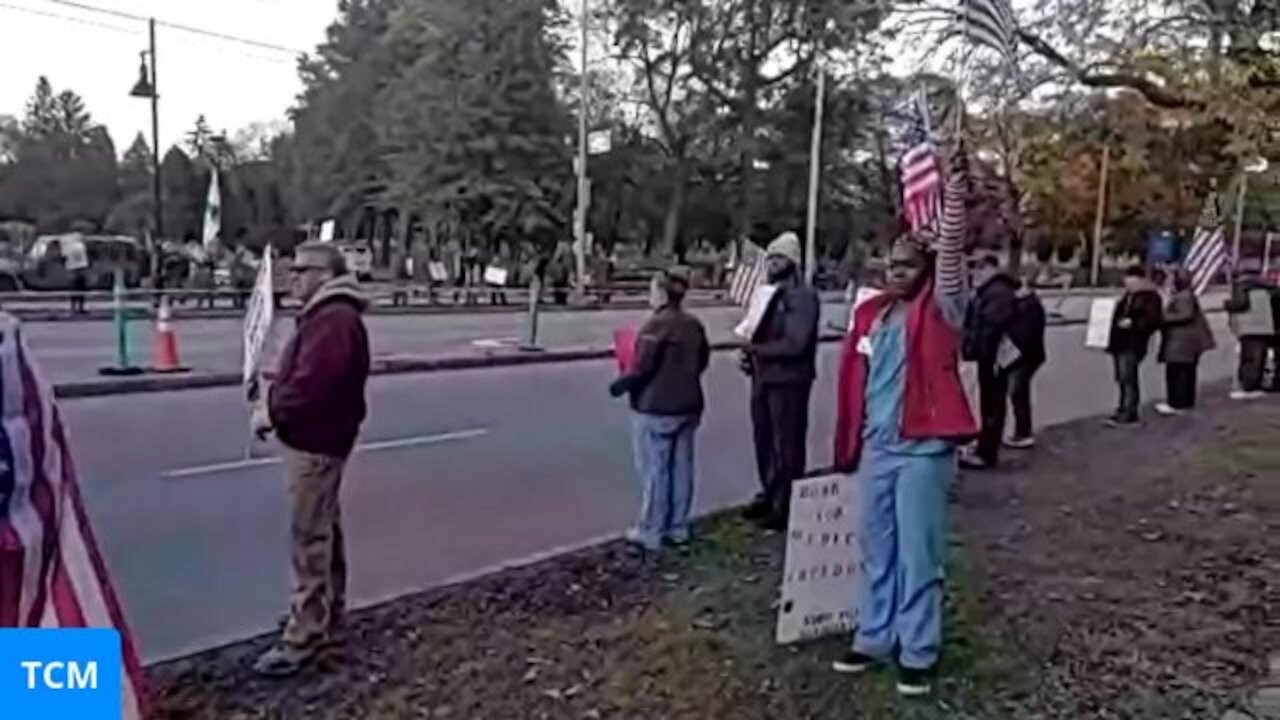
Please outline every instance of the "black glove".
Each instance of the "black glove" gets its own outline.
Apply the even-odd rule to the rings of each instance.
[[[625,376],[616,379],[610,384],[609,389],[610,395],[615,398],[620,397],[628,392],[629,386],[629,378]]]
[[[745,374],[749,376],[753,375],[753,362],[750,352],[745,348],[739,350],[738,359],[739,369]]]

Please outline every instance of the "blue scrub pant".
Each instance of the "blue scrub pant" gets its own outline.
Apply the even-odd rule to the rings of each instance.
[[[858,605],[858,627],[853,650],[866,655],[889,660],[897,648],[900,667],[921,670],[931,669],[937,663],[942,643],[943,602],[948,488],[955,473],[955,452],[925,455],[898,454],[867,447],[858,473],[863,494],[862,547],[866,575]]]

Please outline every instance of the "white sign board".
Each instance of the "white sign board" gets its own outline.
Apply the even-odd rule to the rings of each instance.
[[[770,305],[777,294],[779,288],[775,285],[760,285],[754,290],[747,308],[747,314],[734,330],[735,335],[747,342],[751,342]]]
[[[834,634],[851,632],[856,622],[856,604],[863,577],[860,531],[861,499],[856,475],[830,475],[794,482],[792,489],[789,529],[785,554],[785,570],[781,587],[776,637],[777,644],[787,644]]]
[[[336,232],[336,221],[332,219],[322,222],[318,241],[326,243],[332,242],[335,238]]]
[[[509,272],[505,269],[497,266],[489,266],[485,268],[483,277],[484,281],[487,285],[501,287],[507,284]]]
[[[252,296],[248,305],[243,332],[244,355],[243,378],[246,387],[250,386],[261,370],[262,355],[274,320],[274,284],[271,249],[267,247],[260,267]]]
[[[89,267],[89,261],[85,244],[81,242],[62,241],[62,247],[66,270],[71,271],[83,270]]]
[[[1105,350],[1108,347],[1112,325],[1119,299],[1113,298],[1098,298],[1093,301],[1090,311],[1086,333],[1085,347]]]

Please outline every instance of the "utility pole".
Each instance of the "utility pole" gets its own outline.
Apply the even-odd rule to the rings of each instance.
[[[158,66],[156,46],[156,23],[155,18],[149,19],[150,75],[152,90],[151,99],[153,154],[153,196],[155,237],[152,242],[156,245],[152,252],[159,248],[159,243],[163,235],[163,212],[160,168],[161,164],[159,130],[159,117]]]
[[[1102,255],[1102,238],[1109,178],[1110,154],[1110,147],[1109,142],[1104,145],[1102,154],[1095,220],[1093,243],[1091,278],[1091,283],[1094,288],[1099,287]]]
[[[816,241],[821,175],[821,152],[824,114],[826,77],[821,51],[815,62],[818,75],[811,141],[810,174],[809,180],[804,273],[807,285],[813,286],[818,264]]]
[[[577,162],[577,207],[575,215],[575,228],[576,290],[579,298],[585,297],[586,285],[587,218],[590,199],[587,171],[588,143],[588,98],[589,90],[588,67],[588,33],[589,0],[581,0],[581,71],[578,151]]]

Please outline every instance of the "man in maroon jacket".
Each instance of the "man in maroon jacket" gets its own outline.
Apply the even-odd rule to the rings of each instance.
[[[339,252],[328,244],[306,244],[297,249],[291,271],[291,294],[303,304],[294,334],[284,349],[266,404],[254,412],[254,429],[262,438],[274,430],[281,443],[287,472],[291,511],[291,558],[294,587],[280,642],[259,658],[254,668],[263,675],[284,676],[296,673],[339,629],[345,604],[346,565],[340,514],[339,493],[343,470],[366,414],[365,389],[370,362],[367,334],[361,315],[367,304]]]

